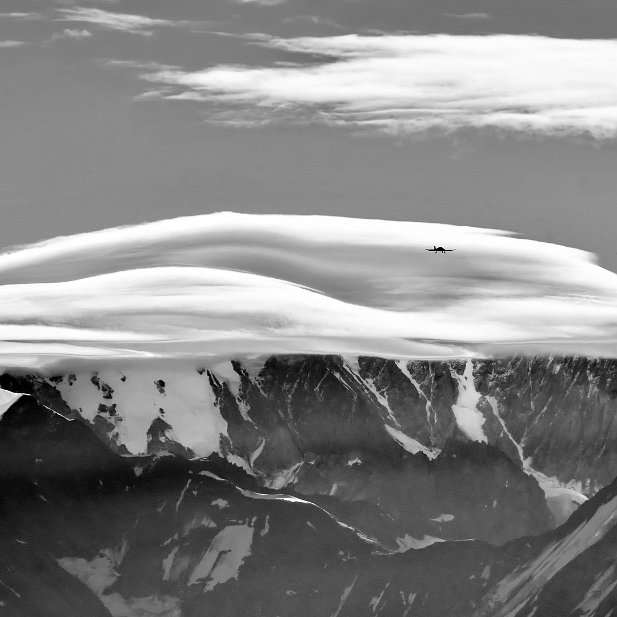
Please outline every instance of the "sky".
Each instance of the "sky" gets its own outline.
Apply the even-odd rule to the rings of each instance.
[[[595,253],[601,266],[617,272],[616,228],[617,162],[616,3],[612,0],[521,0],[514,3],[508,0],[173,0],[0,0],[0,247],[8,247],[59,235],[224,210],[252,213],[314,214],[450,224],[508,230],[527,238],[574,247]],[[425,245],[442,244],[443,238],[426,236]]]

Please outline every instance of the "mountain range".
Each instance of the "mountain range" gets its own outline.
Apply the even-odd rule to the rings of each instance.
[[[579,357],[513,357],[491,360],[407,361],[365,356],[281,355],[221,360],[188,368],[109,368],[57,375],[5,372],[0,378],[3,405],[0,425],[2,492],[0,499],[0,610],[11,616],[193,617],[210,613],[220,616],[479,617],[606,616],[616,614],[617,472],[616,449],[617,361]]]

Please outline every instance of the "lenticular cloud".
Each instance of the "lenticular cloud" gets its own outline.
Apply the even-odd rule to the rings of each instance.
[[[315,216],[259,215],[217,213],[57,238],[0,255],[0,365],[51,370],[60,363],[155,361],[287,353],[371,354],[392,357],[427,358],[478,356],[508,353],[579,353],[609,355],[617,354],[617,275],[597,266],[590,255],[579,250],[512,237],[504,232],[457,226]],[[431,254],[424,249],[437,243],[457,250],[446,255]]]
[[[220,65],[198,70],[167,69],[143,74],[142,78],[160,85],[159,96],[172,100],[199,100],[211,105],[210,121],[232,125],[258,125],[274,121],[323,123],[399,134],[435,129],[449,131],[461,128],[492,128],[547,135],[588,134],[598,138],[614,138],[617,134],[617,81],[614,76],[617,59],[617,40],[571,40],[534,36],[493,35],[485,36],[423,35],[404,35],[277,38],[255,35],[250,42],[295,54],[294,59],[306,57],[304,62],[260,66]]]

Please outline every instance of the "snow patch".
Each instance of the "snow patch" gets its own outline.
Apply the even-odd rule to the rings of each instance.
[[[458,383],[458,394],[456,403],[452,405],[452,410],[455,416],[457,424],[463,433],[471,440],[480,442],[489,443],[482,427],[485,421],[483,414],[477,408],[477,404],[481,397],[480,393],[476,391],[473,379],[473,365],[472,361],[468,359],[466,363],[464,373],[461,375],[452,370],[451,373]]]
[[[192,517],[190,521],[182,526],[181,534],[184,538],[190,531],[204,527],[209,528],[216,528],[217,526],[215,522],[211,519],[207,513],[197,514]]]
[[[245,524],[227,526],[217,534],[204,554],[189,576],[188,585],[192,585],[207,578],[207,583],[204,588],[205,593],[211,591],[216,585],[224,583],[232,578],[238,579],[239,570],[246,558],[250,556],[254,530],[251,526]]]
[[[16,393],[2,389],[0,387],[0,418],[23,394],[21,393]]]
[[[381,592],[378,596],[374,596],[369,603],[369,607],[372,611],[375,614],[382,600],[382,599],[390,584],[391,583],[387,583]]]
[[[119,576],[116,570],[117,563],[112,557],[113,551],[105,550],[90,561],[77,557],[66,557],[57,559],[57,563],[66,571],[77,578],[95,593],[113,617],[142,617],[146,615],[150,617],[181,617],[180,600],[172,596],[154,596],[125,598],[118,593],[104,593],[116,581]]]
[[[343,590],[337,610],[333,613],[331,617],[337,617],[342,609],[355,585],[360,575],[356,575],[356,576],[350,585]]]
[[[77,578],[93,591],[96,595],[101,596],[104,590],[111,586],[117,579],[119,575],[115,570],[116,565],[107,552],[103,551],[90,561],[79,557],[66,557],[58,559],[57,562],[62,568]]]
[[[387,432],[399,445],[412,454],[416,454],[421,453],[431,460],[435,459],[439,455],[440,451],[439,449],[431,448],[426,447],[416,440],[410,437],[403,432],[388,425],[384,425]]]
[[[231,361],[223,361],[212,365],[210,369],[217,377],[222,377],[229,389],[232,395],[236,398],[238,398],[241,384],[240,376],[234,369]]]
[[[280,490],[294,482],[299,471],[303,464],[302,460],[291,467],[287,469],[277,471],[264,478],[264,487],[275,490]]]
[[[173,565],[175,557],[179,549],[179,546],[175,546],[168,555],[162,562],[163,574],[163,581],[167,581],[170,580],[171,572]]]
[[[186,483],[181,492],[178,500],[176,503],[175,508],[176,514],[179,510],[179,508],[186,492],[191,482],[190,478]]]
[[[264,526],[260,533],[260,536],[264,537],[269,531],[270,527],[269,523],[270,519],[270,515],[268,514],[265,519]]]
[[[244,458],[232,453],[226,453],[225,458],[231,463],[235,465],[240,468],[248,474],[254,477],[256,474]]]
[[[561,484],[557,478],[550,478],[533,469],[533,473],[545,494],[547,504],[557,527],[567,520],[573,512],[577,510],[588,498],[580,492],[566,485]]]
[[[262,453],[266,442],[265,438],[262,438],[262,439],[259,445],[256,449],[251,455],[249,460],[249,464],[251,468],[254,468],[255,461],[257,460]]]
[[[147,452],[146,434],[153,420],[161,415],[159,409],[163,410],[162,418],[173,427],[175,438],[178,442],[194,451],[200,457],[219,451],[220,435],[227,433],[227,426],[215,404],[215,398],[207,378],[186,367],[170,365],[155,373],[153,367],[107,368],[96,373],[76,373],[76,379],[71,381],[65,380],[53,384],[71,408],[79,411],[82,416],[92,422],[102,404],[106,410],[113,407],[113,413],[104,412],[106,417],[115,424],[118,444],[124,444],[131,453],[136,454]],[[166,384],[163,391],[155,384],[162,380]],[[110,387],[102,389],[97,383],[105,384]]]
[[[405,552],[409,550],[418,550],[439,542],[444,542],[444,539],[435,537],[428,535],[424,535],[422,539],[418,539],[406,533],[404,537],[397,537],[396,541],[399,548],[397,552]]]
[[[446,513],[442,513],[438,517],[430,519],[431,520],[439,523],[448,522],[449,522],[455,519],[454,515]]]

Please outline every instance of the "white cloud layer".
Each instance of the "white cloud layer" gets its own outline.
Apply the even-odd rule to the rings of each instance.
[[[130,33],[145,35],[151,35],[153,32],[153,28],[164,26],[175,26],[177,23],[169,20],[151,18],[146,16],[133,14],[111,12],[103,9],[83,7],[78,7],[74,8],[59,9],[59,13],[63,16],[59,20],[64,21],[80,23],[89,23],[107,29]]]
[[[316,122],[397,133],[416,132],[432,129],[449,131],[467,127],[480,128],[486,127],[547,135],[589,134],[597,138],[617,137],[617,81],[614,77],[617,60],[617,40],[570,40],[518,35],[464,36],[407,35],[306,37],[288,39],[264,38],[251,42],[287,51],[311,55],[311,63],[289,66],[255,66],[221,65],[199,71],[162,71],[141,75],[144,79],[177,89],[171,94],[165,93],[162,98],[206,101],[212,105],[211,121],[234,125],[258,125],[271,121]]]
[[[434,358],[519,352],[617,355],[617,275],[595,265],[591,256],[579,250],[512,237],[503,232],[444,225],[330,217],[217,213],[57,238],[0,255],[0,365],[51,369],[61,362],[93,363],[187,359],[282,353],[331,353]],[[437,243],[457,251],[439,256],[424,250]]]

